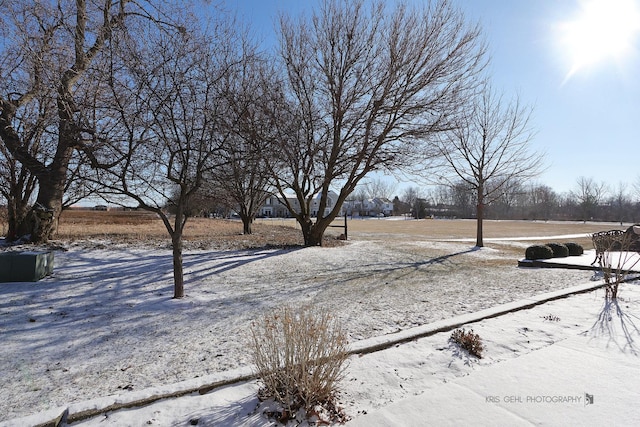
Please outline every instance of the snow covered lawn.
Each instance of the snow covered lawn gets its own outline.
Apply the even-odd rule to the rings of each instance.
[[[172,300],[171,254],[165,249],[120,247],[107,249],[70,248],[65,252],[56,252],[54,276],[36,283],[0,283],[0,332],[3,338],[0,353],[0,422],[97,397],[129,393],[247,367],[246,331],[252,321],[281,304],[311,303],[328,309],[343,321],[352,342],[370,339],[590,281],[592,273],[578,270],[516,268],[517,260],[497,249],[476,250],[462,242],[360,241],[333,248],[239,251],[192,251],[185,254],[186,299]],[[510,319],[511,325],[492,326],[493,318],[472,326],[488,344],[487,357],[479,361],[466,356],[447,342],[448,334],[438,334],[385,351],[351,359],[342,399],[348,415],[371,413],[403,398],[427,393],[430,389],[484,367],[539,349],[568,337],[610,325],[597,319],[603,313],[618,316],[620,310],[602,307],[604,291],[542,305],[544,313],[529,310],[498,318]],[[235,415],[255,409],[255,382],[237,385],[199,398],[210,399],[204,408],[196,405],[187,412],[162,409],[130,419],[132,425],[184,423],[189,417],[234,420],[256,425],[265,420],[258,414],[238,420]],[[620,294],[628,308],[621,305],[628,333],[638,335],[632,320],[637,316],[639,295],[630,293],[635,285],[625,285]],[[579,308],[561,303],[576,298],[587,301]],[[637,347],[630,344],[618,350],[635,354]],[[544,320],[546,315],[559,317],[559,321]],[[516,317],[528,314],[527,320]]]
[[[484,358],[476,359],[449,342],[450,332],[440,333],[373,353],[351,356],[340,400],[353,419],[346,426],[367,426],[491,425],[496,426],[537,425],[634,425],[640,415],[640,409],[636,404],[640,396],[636,383],[640,373],[639,319],[637,314],[640,310],[640,285],[624,284],[624,296],[616,303],[605,303],[603,289],[576,295],[468,325],[481,336],[486,348]],[[256,394],[259,386],[256,381],[244,381],[200,396],[196,393],[175,399],[164,400],[144,407],[111,412],[71,425],[76,426],[110,426],[141,425],[258,426],[271,425],[263,415]],[[102,403],[98,400],[77,408],[89,408]],[[148,395],[162,390],[147,390]]]

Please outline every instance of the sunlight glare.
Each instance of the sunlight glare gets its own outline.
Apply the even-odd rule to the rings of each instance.
[[[565,81],[582,69],[607,59],[621,61],[632,53],[637,36],[640,31],[640,12],[637,6],[637,0],[586,0],[581,3],[581,9],[579,14],[576,18],[561,25],[563,47],[569,56],[570,70]]]

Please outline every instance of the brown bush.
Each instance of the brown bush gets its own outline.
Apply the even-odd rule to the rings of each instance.
[[[455,343],[472,355],[476,356],[478,358],[482,358],[482,353],[484,349],[481,339],[478,334],[475,334],[472,329],[466,332],[465,329],[456,329],[452,334],[450,339]]]
[[[330,314],[311,307],[292,308],[285,307],[265,317],[252,325],[250,349],[252,359],[263,386],[258,394],[261,400],[273,399],[282,406],[282,410],[277,416],[282,423],[300,416],[300,410],[304,411],[304,418],[322,412],[337,420],[343,417],[335,402],[338,384],[344,375],[345,362],[348,356],[346,334]]]

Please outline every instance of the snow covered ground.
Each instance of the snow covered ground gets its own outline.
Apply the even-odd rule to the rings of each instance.
[[[353,345],[394,338],[397,333],[430,324],[580,284],[593,285],[591,271],[517,268],[515,259],[497,249],[476,249],[463,242],[365,241],[337,247],[229,252],[193,251],[185,254],[186,299],[172,301],[171,253],[165,249],[131,248],[89,249],[77,246],[56,254],[54,276],[36,283],[1,283],[0,328],[2,339],[0,350],[0,420],[14,426],[15,418],[71,405],[99,406],[106,395],[122,401],[154,393],[250,372],[246,350],[246,332],[251,322],[281,304],[311,303],[329,310],[343,322]],[[448,342],[449,333],[441,333],[350,360],[340,400],[355,424],[365,425],[373,419],[385,420],[385,410],[411,398],[456,397],[441,387],[500,366],[559,343],[578,340],[613,353],[617,357],[638,359],[638,348],[636,343],[640,295],[637,284],[626,284],[620,294],[621,304],[604,306],[604,291],[600,290],[472,324],[487,345],[486,357],[479,360],[466,355]],[[256,382],[247,381],[206,394],[167,400],[140,409],[118,411],[85,421],[86,425],[185,425],[198,418],[198,425],[264,425],[266,420],[256,408]],[[486,397],[499,396],[500,402],[486,402],[485,411],[507,406],[504,384],[485,379]],[[580,395],[609,393],[603,385],[568,383],[569,392]],[[507,392],[523,396],[540,391],[531,384],[514,384]],[[533,403],[532,410],[546,411],[547,407]],[[397,419],[398,425],[411,424],[411,419]],[[565,393],[550,386],[544,393]],[[589,373],[579,372],[581,378],[590,378]],[[464,411],[464,404],[459,404],[455,412]],[[593,260],[592,253],[583,258]]]

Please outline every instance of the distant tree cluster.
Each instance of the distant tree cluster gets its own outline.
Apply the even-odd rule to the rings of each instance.
[[[640,223],[640,179],[635,187],[621,183],[615,188],[611,188],[607,184],[594,182],[593,178],[577,177],[573,190],[561,194],[544,184],[525,182],[513,185],[485,206],[484,216],[488,219],[594,221],[629,223]],[[398,206],[402,207],[397,214],[410,214],[416,218],[434,217],[449,218],[476,218],[477,196],[476,190],[462,182],[452,185],[440,185],[427,187],[423,190],[415,186],[407,189],[397,200]],[[636,190],[628,191],[630,187]]]

